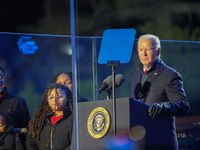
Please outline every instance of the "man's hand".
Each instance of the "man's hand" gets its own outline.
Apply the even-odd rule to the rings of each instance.
[[[153,103],[149,108],[148,110],[149,114],[149,115],[152,119],[156,117],[160,114],[161,114],[162,111],[163,113],[164,107],[162,104],[158,103]]]

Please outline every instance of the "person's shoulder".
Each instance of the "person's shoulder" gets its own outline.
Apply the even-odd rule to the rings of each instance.
[[[7,90],[5,97],[8,99],[22,102],[25,102],[25,99],[15,94],[8,91]]]
[[[131,78],[132,83],[135,79],[140,77],[141,73],[142,72],[138,70],[135,72],[134,73]]]
[[[73,116],[73,114],[70,109],[71,108],[67,107],[63,109],[63,118],[67,118],[71,116],[72,114]]]
[[[137,70],[132,76],[133,79],[135,76],[139,76],[141,73],[141,71]]]
[[[163,72],[167,74],[169,76],[176,76],[181,77],[181,74],[175,69],[174,68],[164,64]]]
[[[68,121],[73,122],[73,114],[70,109],[71,108],[66,107],[63,111],[63,120],[66,120],[68,123]]]

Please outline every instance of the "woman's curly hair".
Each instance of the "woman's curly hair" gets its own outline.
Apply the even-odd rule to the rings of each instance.
[[[40,139],[40,134],[43,127],[44,123],[47,113],[53,113],[53,111],[51,107],[49,105],[47,100],[48,98],[48,93],[49,93],[54,89],[60,89],[66,92],[67,100],[66,107],[70,107],[70,110],[73,114],[73,99],[71,91],[65,86],[60,84],[58,84],[52,83],[54,84],[50,84],[46,89],[43,95],[42,101],[40,102],[39,106],[35,109],[35,113],[33,114],[33,118],[30,122],[28,128],[29,126],[29,134],[32,138],[33,137],[39,141]]]

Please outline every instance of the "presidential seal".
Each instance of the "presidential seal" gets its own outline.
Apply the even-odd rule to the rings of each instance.
[[[94,109],[90,114],[88,118],[87,124],[87,128],[89,133],[92,137],[97,139],[101,138],[107,133],[110,126],[110,117],[108,111],[104,108],[102,107],[98,107]]]

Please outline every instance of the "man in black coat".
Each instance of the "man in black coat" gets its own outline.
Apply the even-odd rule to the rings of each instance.
[[[15,128],[25,128],[28,126],[30,119],[30,115],[27,106],[26,101],[20,97],[9,92],[8,92],[6,87],[5,86],[5,81],[3,71],[3,70],[0,66],[0,110],[3,111],[7,112],[11,117],[11,123],[14,127]]]
[[[152,119],[160,117],[171,117],[171,128],[169,132],[171,133],[171,139],[167,139],[171,142],[166,145],[145,145],[146,149],[150,150],[151,149],[155,150],[159,149],[168,150],[178,150],[178,145],[176,136],[175,121],[175,116],[183,115],[187,113],[190,109],[189,104],[187,97],[183,88],[183,81],[181,75],[172,68],[164,64],[164,63],[160,58],[161,49],[160,45],[160,41],[158,37],[153,35],[148,34],[140,37],[138,41],[138,53],[141,63],[138,67],[138,71],[134,74],[132,78],[131,95],[130,97],[134,98],[150,106],[148,110],[149,115]],[[157,138],[158,142],[159,144],[159,140]]]

